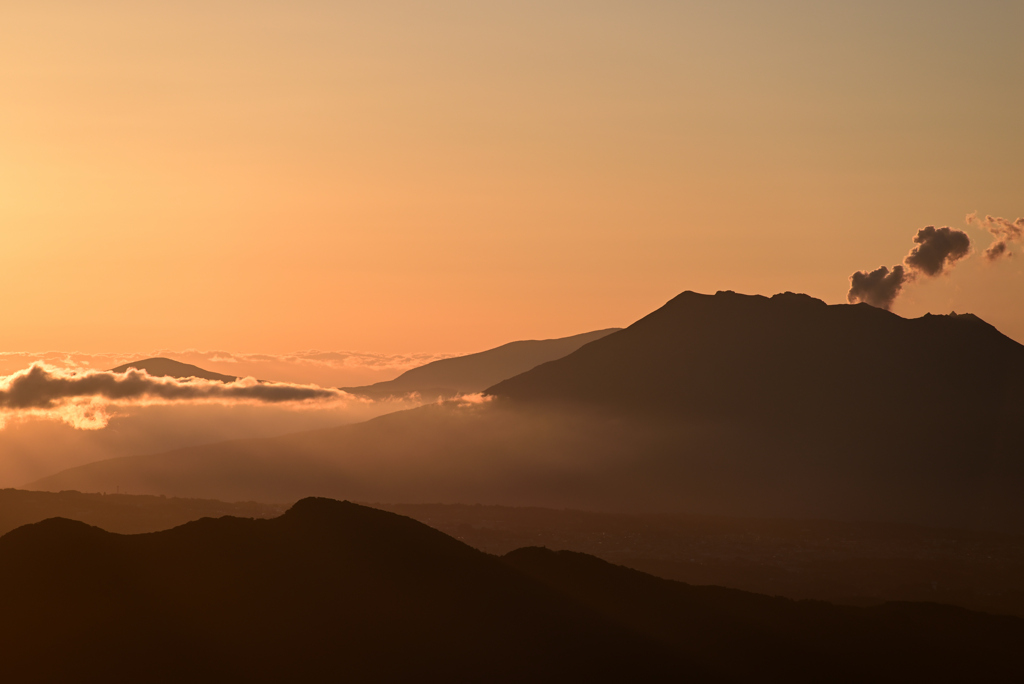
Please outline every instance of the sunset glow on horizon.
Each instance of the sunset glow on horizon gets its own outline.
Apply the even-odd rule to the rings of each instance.
[[[845,302],[851,273],[900,263],[924,226],[948,226],[969,233],[974,251],[954,272],[908,285],[892,310],[903,316],[970,311],[1024,343],[1024,268],[1020,256],[990,263],[981,257],[993,236],[964,217],[973,212],[1013,220],[1024,215],[1024,139],[1020,3],[604,2],[220,2],[7,2],[0,11],[0,187],[2,351],[111,353],[135,349],[194,349],[281,354],[303,349],[352,350],[385,354],[474,352],[518,339],[551,338],[631,323],[683,291],[804,292],[833,304]]]

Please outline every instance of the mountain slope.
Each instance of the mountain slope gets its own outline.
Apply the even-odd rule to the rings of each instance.
[[[1024,621],[925,604],[892,604],[872,609],[843,608],[664,581],[581,555],[523,548],[498,560],[408,518],[344,502],[307,498],[276,519],[207,518],[162,532],[127,537],[59,518],[19,528],[0,538],[0,583],[19,589],[1,595],[0,652],[6,674],[18,681],[183,681],[645,681],[906,681],[909,674],[932,681],[956,681],[969,673],[974,682],[1022,675],[1017,649],[1024,634]]]
[[[1024,535],[1005,535],[989,532],[885,523],[667,515],[634,515],[535,508],[453,504],[373,504],[377,507],[417,519],[481,550],[500,555],[525,546],[543,546],[580,552],[668,579],[699,585],[714,584],[757,593],[799,599],[815,599],[848,605],[875,605],[888,601],[921,601],[956,605],[973,610],[1024,617]]]
[[[1024,632],[1024,620],[983,615],[936,604],[890,603],[871,608],[839,607],[816,601],[794,601],[710,586],[697,587],[658,578],[583,554],[532,547],[519,549],[503,556],[506,562],[521,572],[598,613],[658,641],[673,646],[677,653],[730,681],[909,681],[921,678],[934,681],[1009,681],[1024,674],[1024,665],[1016,659],[1017,641]]]
[[[78,681],[100,677],[121,681],[439,681],[561,681],[608,676],[659,679],[669,665],[695,672],[657,644],[548,591],[498,561],[408,518],[336,501],[310,499],[299,502],[284,515],[273,520],[203,519],[168,531],[122,537],[72,521],[53,519],[17,529],[0,539],[0,582],[19,589],[0,598],[5,619],[0,626],[0,653],[6,673],[15,680]]]
[[[850,605],[874,605],[889,601],[926,601],[954,605],[984,612],[1024,616],[1024,536],[882,523],[598,513],[574,510],[453,504],[372,504],[377,508],[408,516],[487,553],[501,555],[524,546],[544,546],[585,553],[664,578],[694,584],[712,584],[797,599],[809,598]],[[264,518],[280,516],[289,506],[119,494],[104,495],[75,492],[38,492],[0,489],[0,536],[20,526],[58,516],[79,521],[124,535],[163,530],[205,517],[230,516]]]
[[[117,373],[123,373],[132,368],[146,371],[150,376],[161,377],[169,376],[182,379],[192,377],[229,383],[236,381],[238,377],[208,371],[197,366],[176,361],[172,359],[160,357],[155,357],[121,365],[110,371]]]
[[[449,398],[461,394],[477,393],[496,383],[528,370],[538,365],[564,356],[595,340],[602,338],[618,330],[614,328],[555,339],[516,341],[482,352],[432,362],[405,372],[393,380],[367,386],[340,388],[348,392],[377,399],[418,393],[426,399]]]
[[[618,410],[668,411],[676,415],[752,420],[781,419],[828,414],[849,423],[934,414],[954,410],[963,418],[997,422],[1006,410],[1023,405],[1024,347],[971,314],[906,319],[866,304],[829,306],[809,296],[787,293],[768,298],[724,292],[711,296],[686,291],[628,328],[562,358],[503,381],[486,390],[491,394],[519,401],[558,401],[606,406]]]
[[[1024,412],[1024,348],[973,316],[928,316],[911,320],[865,305],[830,306],[801,294],[758,297],[725,293],[709,296],[686,293],[628,328],[590,343],[573,353],[489,388],[491,400],[472,407],[453,403],[392,414],[362,424],[266,440],[240,441],[83,466],[34,483],[30,488],[112,491],[119,485],[134,492],[238,500],[287,501],[311,494],[380,502],[466,502],[625,511],[675,511],[737,516],[876,520],[1024,531],[1024,456],[1014,430]]]

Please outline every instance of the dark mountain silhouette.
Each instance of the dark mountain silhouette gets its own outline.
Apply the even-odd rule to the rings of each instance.
[[[1009,681],[1024,674],[1024,664],[1014,655],[1024,624],[1020,618],[989,616],[937,604],[891,603],[869,608],[841,607],[817,601],[794,601],[710,586],[698,587],[662,579],[578,553],[534,547],[520,549],[503,556],[506,563],[563,595],[658,642],[671,645],[680,656],[705,666],[726,681],[904,681],[920,679],[940,681]]]
[[[410,519],[345,502],[307,498],[276,519],[207,518],[162,532],[124,537],[59,517],[23,527],[0,538],[0,580],[3,584],[0,660],[11,681],[299,681],[322,680],[369,681],[903,681],[1007,681],[1024,673],[1018,654],[1024,621],[929,604],[889,604],[868,610],[766,597],[712,587],[694,587],[658,579],[583,555],[526,547],[499,560]]]
[[[1024,616],[1024,540],[1023,536],[883,523],[661,515],[633,515],[524,507],[424,504],[372,504],[377,507],[416,519],[480,550],[499,555],[524,546],[537,545],[582,552],[657,576],[695,584],[713,584],[766,594],[854,605],[873,605],[889,601],[931,601],[989,612]],[[86,494],[74,491],[46,492],[0,489],[0,536],[20,526],[56,517],[80,521],[125,535],[168,529],[204,517],[275,517],[287,510],[287,505],[119,494]]]
[[[87,465],[35,482],[30,488],[111,491],[119,484],[135,492],[236,500],[289,501],[310,494],[380,502],[470,502],[618,511],[669,511],[738,516],[892,521],[1024,531],[1024,456],[1013,428],[1024,413],[1024,348],[972,315],[927,316],[910,320],[864,304],[830,306],[804,295],[756,296],[684,293],[639,322],[488,389],[492,401],[475,407],[451,403],[392,414],[361,424],[270,439],[239,441]]]
[[[928,427],[947,424],[951,415],[981,443],[991,443],[995,426],[1024,406],[1024,348],[972,314],[907,318],[864,304],[830,306],[806,295],[787,293],[768,298],[720,292],[712,296],[686,292],[623,331],[488,388],[490,394],[519,401],[567,402],[664,413],[687,420],[702,418],[765,424],[783,420],[811,430],[822,417],[831,425],[847,425],[849,430],[879,423],[886,430],[896,421],[923,420]]]
[[[262,518],[275,517],[284,512],[285,506],[250,502],[232,503],[214,500],[169,498],[157,496],[118,494],[85,494],[77,491],[43,492],[12,489],[1,489],[0,494],[0,536],[20,526],[56,517],[80,521],[115,533],[134,534],[168,529],[204,517],[236,516]]]
[[[636,515],[538,508],[451,504],[373,504],[378,507],[416,519],[481,550],[499,555],[530,545],[582,552],[663,578],[695,584],[711,584],[797,599],[814,599],[849,605],[875,605],[890,601],[924,601],[955,605],[975,610],[1024,617],[1024,536],[891,523],[669,515]]]
[[[160,357],[156,357],[128,363],[111,369],[112,372],[123,373],[132,368],[145,371],[150,375],[156,377],[172,377],[182,379],[192,377],[229,383],[236,381],[238,377],[208,371],[197,366],[176,361],[172,359]]]
[[[376,399],[404,396],[415,392],[426,400],[449,398],[462,394],[478,393],[496,383],[524,372],[540,364],[560,358],[595,340],[599,339],[619,330],[612,328],[557,339],[516,341],[482,352],[435,361],[405,372],[393,380],[366,386],[340,388],[347,392]]]
[[[697,681],[707,681],[695,667],[671,656],[666,648],[545,589],[497,560],[408,518],[343,502],[307,499],[274,520],[204,519],[164,532],[125,537],[59,518],[19,528],[0,539],[0,582],[18,591],[4,591],[0,649],[5,674],[13,681],[78,681],[99,679],[121,681],[565,681],[610,677],[663,681],[670,665]]]
[[[769,298],[722,292],[712,296],[686,292],[625,330],[490,388],[488,394],[528,405],[589,405],[618,414],[658,415],[698,429],[717,424],[719,439],[737,442],[729,451],[730,467],[761,473],[768,481],[803,480],[805,497],[817,492],[849,501],[876,499],[879,505],[870,517],[912,517],[911,510],[947,508],[946,523],[985,519],[988,524],[1024,523],[1018,502],[1024,492],[1024,454],[1013,428],[1024,414],[1024,347],[973,315],[926,316],[909,320],[866,304],[831,306],[805,295],[786,293]]]

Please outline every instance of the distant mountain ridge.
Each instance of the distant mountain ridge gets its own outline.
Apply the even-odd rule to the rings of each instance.
[[[495,348],[471,354],[439,360],[405,371],[395,379],[365,386],[338,388],[349,393],[374,399],[398,398],[414,393],[429,401],[440,398],[447,399],[463,394],[477,393],[501,381],[519,374],[543,363],[562,357],[591,342],[621,329],[611,328],[556,339],[514,341]],[[229,383],[236,381],[238,377],[209,371],[197,366],[161,356],[130,362],[114,368],[110,372],[123,373],[132,368],[142,370],[155,377],[172,377],[182,379],[192,377]]]
[[[162,357],[154,357],[124,364],[112,369],[111,372],[123,373],[132,368],[144,371],[155,377],[172,377],[182,379],[192,377],[228,383],[236,381],[238,377],[208,371],[197,366]]]
[[[84,522],[111,532],[123,534],[137,534],[171,528],[204,517],[219,517],[227,515],[261,518],[278,516],[285,510],[284,506],[250,502],[230,503],[214,500],[182,499],[118,493],[106,494],[85,494],[75,491],[45,492],[10,489],[0,489],[0,536],[18,527],[55,517],[60,517]]]
[[[425,399],[451,398],[460,394],[470,394],[480,392],[494,384],[528,370],[540,364],[560,358],[593,341],[618,331],[617,327],[555,339],[514,341],[486,351],[436,361],[408,370],[395,379],[366,386],[339,388],[350,393],[373,398],[398,397],[416,393]]]
[[[817,602],[799,602],[713,587],[698,587],[662,580],[581,554],[525,547],[497,559],[408,518],[345,502],[306,498],[275,519],[207,518],[162,532],[124,537],[60,517],[21,527],[0,538],[0,584],[18,588],[3,595],[0,648],[5,673],[16,681],[410,681],[493,682],[638,681],[652,682],[833,681],[1008,681],[1024,675],[1018,647],[1024,637],[1024,620],[929,604],[888,604],[874,608],[845,608]]]

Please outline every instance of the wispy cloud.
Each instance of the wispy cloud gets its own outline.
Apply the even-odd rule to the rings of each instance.
[[[1000,217],[986,215],[983,219],[979,217],[977,212],[973,212],[965,217],[968,225],[976,225],[986,230],[996,239],[984,252],[984,257],[989,261],[995,261],[1003,257],[1012,257],[1009,247],[1011,243],[1024,241],[1024,218],[1018,218],[1014,221]]]
[[[445,401],[440,401],[437,403],[453,405],[461,407],[475,406],[485,404],[494,400],[494,396],[481,393],[467,394],[459,395],[453,399]]]

